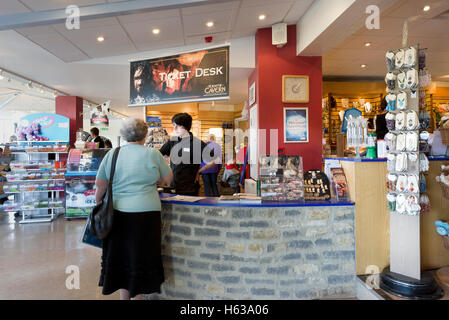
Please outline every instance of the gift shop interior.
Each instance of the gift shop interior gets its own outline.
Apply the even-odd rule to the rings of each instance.
[[[175,0],[167,4],[162,1],[62,0],[1,0],[0,9],[0,93],[0,237],[2,241],[0,277],[0,299],[119,299],[118,292],[104,297],[98,285],[102,250],[86,239],[88,218],[96,204],[96,177],[104,157],[112,148],[127,146],[125,125],[133,119],[143,120],[149,129],[143,146],[158,149],[176,175],[172,185],[157,184],[162,210],[162,253],[166,278],[159,294],[147,295],[147,299],[265,299],[269,300],[340,299],[392,300],[449,299],[449,0],[365,0],[345,1],[323,0]],[[194,145],[178,148],[180,153],[198,155],[200,162],[180,168],[166,150],[185,140],[177,137],[181,113],[185,130],[204,143],[197,151]],[[65,269],[72,264],[80,268],[82,276],[79,290],[67,290]],[[213,162],[205,160],[203,147],[213,151]]]

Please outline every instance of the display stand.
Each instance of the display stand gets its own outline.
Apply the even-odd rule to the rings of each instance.
[[[386,138],[390,154],[394,155],[394,166],[389,168],[389,192],[388,196],[390,215],[390,267],[384,269],[381,275],[380,287],[387,292],[402,298],[413,299],[437,299],[442,297],[442,291],[438,286],[432,275],[428,272],[421,272],[420,245],[420,207],[414,204],[419,204],[419,183],[413,183],[415,187],[411,187],[411,181],[420,174],[419,155],[419,125],[411,125],[413,112],[419,113],[419,77],[415,77],[414,72],[419,70],[419,46],[412,46],[398,49],[387,53],[387,64],[389,71],[386,78],[389,94],[386,98],[388,103],[387,111],[395,115],[395,124]],[[417,157],[413,165],[411,159]],[[409,137],[418,137],[414,139]]]
[[[15,150],[23,147],[23,151],[11,151],[16,161],[11,163],[11,173],[7,176],[8,182],[5,186],[5,193],[9,195],[14,195],[15,200],[11,203],[6,203],[3,208],[5,212],[17,212],[21,213],[22,219],[18,222],[21,224],[43,222],[51,222],[61,213],[64,208],[64,198],[60,198],[60,192],[64,191],[63,185],[65,168],[57,168],[48,161],[48,154],[55,154],[55,163],[60,162],[60,154],[67,154],[67,151],[58,151],[58,147],[62,150],[68,149],[68,141],[31,141],[29,142],[19,143]],[[47,148],[51,148],[55,151],[37,151],[33,145],[38,145],[37,149]],[[66,146],[61,147],[61,144]]]

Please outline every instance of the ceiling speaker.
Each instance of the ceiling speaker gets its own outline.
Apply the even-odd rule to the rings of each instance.
[[[279,23],[272,26],[272,44],[278,47],[279,48],[283,47],[287,42],[287,24],[285,23]]]

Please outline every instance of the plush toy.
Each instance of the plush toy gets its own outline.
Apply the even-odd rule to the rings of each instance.
[[[48,141],[48,138],[38,136],[41,132],[39,123],[32,123],[32,124],[26,127],[20,126],[17,128],[16,133],[18,140],[25,141],[23,140],[30,141]]]

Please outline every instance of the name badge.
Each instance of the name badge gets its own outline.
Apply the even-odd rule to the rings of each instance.
[[[190,148],[183,148],[183,151],[186,152],[190,152]]]

